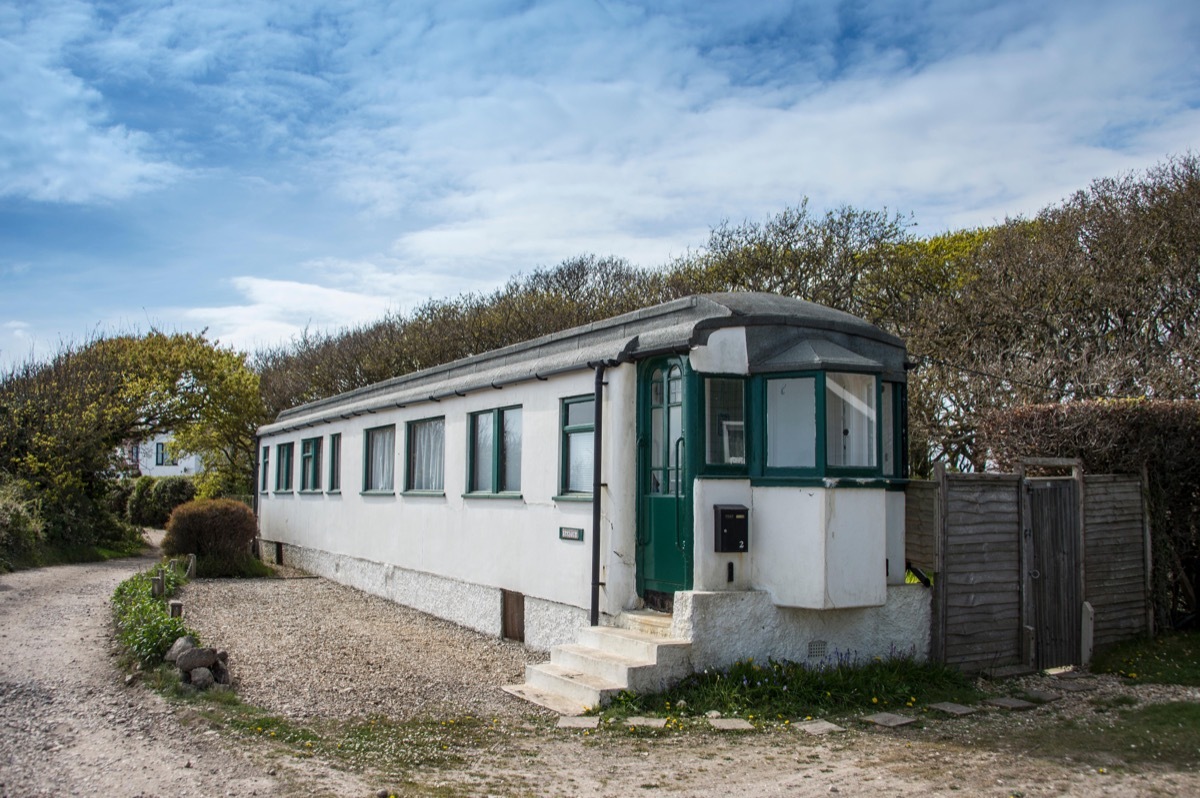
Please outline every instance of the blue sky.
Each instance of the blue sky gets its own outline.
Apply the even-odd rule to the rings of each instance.
[[[617,255],[651,268],[702,244],[720,221],[762,220],[807,196],[816,211],[845,204],[912,214],[921,235],[1033,213],[1099,177],[1144,168],[1200,143],[1200,5],[1192,0],[985,2],[585,2],[372,2],[289,0],[92,0],[0,0],[0,363],[53,352],[61,340],[79,340],[97,331],[200,330],[245,350],[278,343],[306,328],[331,329],[410,309],[425,299],[494,288],[510,276],[581,254]]]

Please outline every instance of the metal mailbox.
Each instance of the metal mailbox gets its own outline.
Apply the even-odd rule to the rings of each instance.
[[[740,505],[714,505],[715,552],[744,553],[748,551],[748,525],[749,511],[747,507]]]

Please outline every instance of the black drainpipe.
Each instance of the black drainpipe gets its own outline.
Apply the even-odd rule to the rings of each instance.
[[[600,559],[601,555],[600,535],[601,529],[601,474],[603,443],[603,415],[604,375],[608,361],[600,361],[594,365],[595,371],[594,398],[594,437],[592,501],[592,541],[590,626],[599,626]]]

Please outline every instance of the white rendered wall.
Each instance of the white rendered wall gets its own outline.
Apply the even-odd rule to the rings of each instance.
[[[138,466],[141,474],[156,477],[190,475],[198,474],[201,469],[201,465],[199,455],[181,455],[175,465],[156,465],[156,445],[160,443],[166,445],[173,441],[173,435],[166,433],[157,435],[147,441],[140,442],[138,450]]]
[[[889,492],[871,488],[787,487],[751,487],[749,480],[695,480],[694,511],[696,521],[694,589],[704,591],[747,590],[767,591],[777,606],[823,609],[878,606],[886,602],[886,550]],[[714,504],[739,504],[749,507],[749,546],[746,555],[714,552]],[[734,563],[734,582],[728,582],[728,563]]]
[[[749,359],[745,327],[715,329],[711,332],[707,341],[704,345],[693,347],[689,354],[690,363],[695,371],[707,374],[732,374],[745,375],[749,374]]]
[[[373,413],[263,438],[259,446],[270,446],[268,484],[274,486],[278,443],[294,442],[295,484],[298,488],[302,439],[322,438],[322,486],[328,483],[329,434],[341,432],[341,492],[266,492],[259,495],[260,534],[264,541],[285,543],[310,553],[302,567],[476,629],[499,633],[501,588],[526,595],[526,642],[542,648],[537,639],[561,641],[583,620],[590,605],[592,501],[559,500],[561,399],[594,393],[594,372],[582,371],[542,381],[533,381],[446,400]],[[612,615],[637,603],[634,581],[634,432],[636,385],[633,365],[608,370],[605,406],[601,580],[608,583],[601,595],[601,612]],[[521,498],[466,497],[468,414],[511,405],[522,407]],[[406,461],[406,422],[438,416],[445,416],[445,492],[441,496],[402,495]],[[365,429],[396,424],[395,494],[365,496],[361,491]],[[584,529],[584,541],[560,540],[559,527]]]
[[[884,606],[841,610],[808,610],[775,606],[770,595],[764,591],[712,592],[691,591],[676,593],[672,635],[690,639],[693,669],[724,668],[748,657],[764,661],[770,657],[814,664],[836,661],[838,657],[860,660],[892,654],[913,656],[920,661],[927,659],[930,643],[931,591],[919,585],[889,586]]]

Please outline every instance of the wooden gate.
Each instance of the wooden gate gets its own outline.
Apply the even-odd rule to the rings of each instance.
[[[1029,478],[1024,480],[1024,499],[1023,516],[1026,522],[1022,537],[1022,553],[1025,606],[1023,614],[1032,636],[1031,664],[1038,669],[1080,664],[1081,654],[1083,555],[1079,482],[1077,478]]]
[[[1072,469],[1072,478],[1031,477],[1024,474],[949,474],[941,467],[934,482],[911,481],[906,491],[906,558],[911,568],[933,577],[932,658],[970,672],[1011,666],[1045,668],[1086,661],[1093,644],[1106,646],[1152,632],[1149,529],[1145,522],[1141,481],[1137,476],[1085,475],[1074,461],[1029,461],[1040,468]]]

